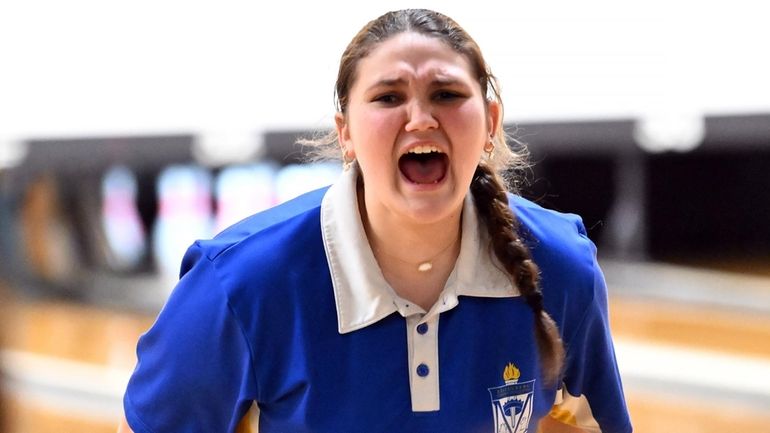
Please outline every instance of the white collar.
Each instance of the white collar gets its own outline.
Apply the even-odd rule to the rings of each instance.
[[[366,327],[397,311],[403,316],[425,312],[422,308],[398,296],[383,276],[368,242],[358,209],[356,189],[358,170],[355,166],[345,171],[337,182],[328,189],[321,203],[321,221],[324,244],[333,284],[336,303],[339,333],[345,333]],[[480,230],[472,196],[469,192],[465,198],[463,206],[461,249],[454,268],[436,304],[427,315],[436,314],[451,309],[458,304],[458,296],[491,297],[512,297],[520,295],[518,289],[512,285],[510,278],[495,265],[487,248],[489,235]]]

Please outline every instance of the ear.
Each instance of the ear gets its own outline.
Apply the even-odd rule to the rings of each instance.
[[[337,133],[339,146],[343,155],[347,154],[351,159],[355,157],[355,152],[350,136],[349,128],[344,114],[338,111],[335,115],[335,128]]]
[[[488,126],[490,134],[494,134],[497,130],[500,125],[502,121],[502,107],[499,102],[495,100],[492,100],[487,103],[487,117]]]

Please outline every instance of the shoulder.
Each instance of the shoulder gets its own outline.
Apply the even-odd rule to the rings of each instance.
[[[275,233],[284,230],[300,230],[306,224],[319,215],[321,202],[325,193],[328,188],[322,188],[304,194],[284,203],[259,213],[253,215],[229,227],[210,240],[197,241],[201,254],[210,260],[215,260],[224,253],[245,243],[249,243],[255,240],[268,241]]]
[[[518,219],[521,225],[522,234],[533,250],[539,250],[553,260],[564,259],[571,260],[580,259],[592,262],[596,252],[594,244],[589,240],[581,217],[575,214],[557,212],[543,207],[533,202],[516,195],[509,195],[510,207]]]
[[[188,250],[183,258],[180,277],[184,278],[197,269],[206,269],[205,273],[214,273],[213,277],[225,296],[235,301],[270,292],[267,288],[289,282],[288,274],[304,274],[306,270],[324,268],[326,261],[321,233],[320,208],[326,187],[303,195],[268,210],[256,214],[228,228],[212,239],[196,241]]]
[[[320,207],[326,188],[305,194],[285,203],[250,217],[230,227],[212,239],[196,241],[187,251],[182,262],[180,281],[165,308],[177,298],[186,303],[196,302],[195,311],[214,309],[230,316],[249,336],[258,334],[257,320],[281,320],[281,316],[294,306],[307,304],[306,295],[327,282],[328,266],[324,249],[320,218]]]
[[[220,266],[239,260],[247,260],[251,256],[259,256],[263,259],[267,258],[260,252],[271,251],[271,256],[298,246],[302,239],[302,235],[312,231],[312,227],[320,225],[320,205],[327,188],[323,188],[305,194],[279,205],[251,216],[227,228],[212,239],[196,241],[186,254],[182,264],[182,275],[201,259],[206,259]]]
[[[559,212],[545,208],[521,197],[511,195],[508,201],[521,226],[520,233],[532,253],[533,259],[540,269],[541,284],[545,298],[547,308],[558,321],[566,320],[571,321],[579,319],[591,304],[606,297],[602,274],[596,260],[596,247],[588,237],[582,220],[578,215]]]

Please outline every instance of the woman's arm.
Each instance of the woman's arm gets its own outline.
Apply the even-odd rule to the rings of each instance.
[[[121,420],[117,433],[133,433],[126,420],[124,416]]]
[[[587,433],[585,430],[562,423],[554,419],[549,416],[544,416],[541,420],[539,424],[538,433]]]

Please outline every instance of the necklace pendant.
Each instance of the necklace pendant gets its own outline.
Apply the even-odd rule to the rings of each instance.
[[[419,264],[417,268],[418,271],[422,272],[426,272],[431,270],[433,266],[432,267],[432,263],[428,261],[429,262],[424,262]]]

